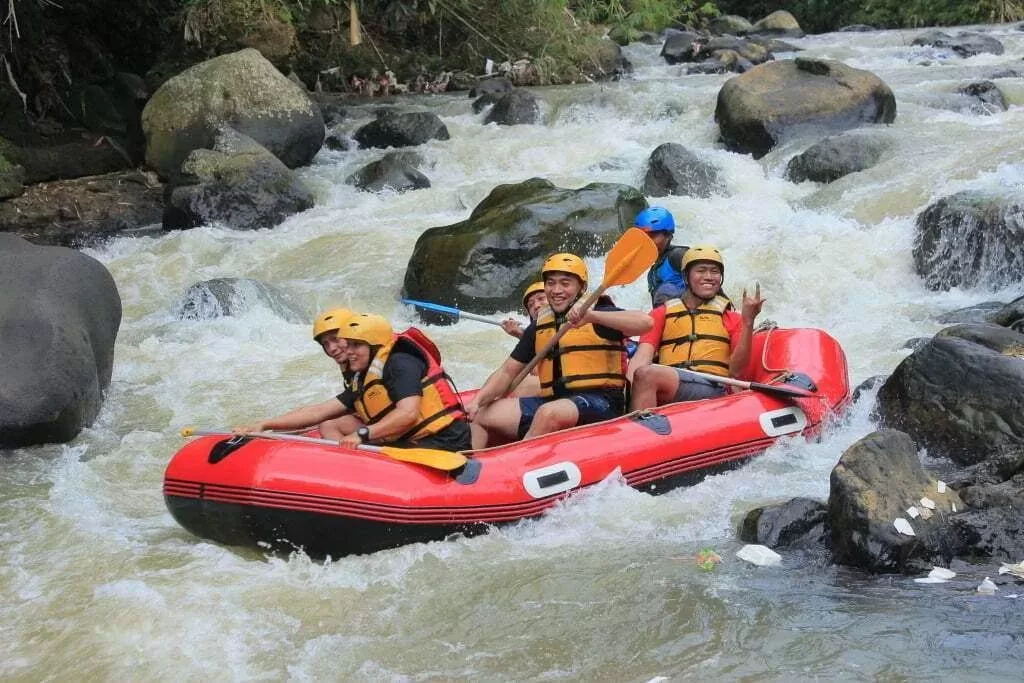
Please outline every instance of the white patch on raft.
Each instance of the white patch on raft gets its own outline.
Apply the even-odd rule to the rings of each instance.
[[[929,498],[925,497],[921,497],[920,504],[924,507],[930,510],[935,510],[935,502]]]
[[[912,519],[917,518],[920,514],[915,506],[910,506],[906,511],[907,515]]]
[[[780,564],[782,559],[781,555],[762,545],[751,544],[743,547],[736,554],[737,558],[758,566],[775,566]]]
[[[938,482],[937,480],[937,492],[940,494],[944,494],[946,491],[947,484],[943,481],[939,480]]]
[[[899,533],[905,535],[912,536],[916,535],[909,522],[904,518],[898,518],[893,521],[894,526]]]

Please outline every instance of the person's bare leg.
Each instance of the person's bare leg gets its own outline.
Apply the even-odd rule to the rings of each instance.
[[[507,440],[517,439],[521,412],[518,399],[512,398],[501,398],[482,409],[477,413],[474,424],[486,431],[489,440],[491,435],[503,437]],[[474,440],[474,448],[478,442],[487,443],[485,441]]]
[[[579,413],[575,404],[570,399],[560,399],[543,404],[537,411],[528,432],[524,437],[525,440],[575,426],[579,420]]]
[[[343,437],[353,433],[364,425],[360,419],[353,415],[344,415],[344,416],[326,421],[320,424],[319,428],[322,438],[330,440],[339,440]]]

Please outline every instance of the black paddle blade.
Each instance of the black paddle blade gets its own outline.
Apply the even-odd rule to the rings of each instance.
[[[765,393],[779,396],[803,398],[814,396],[814,392],[800,387],[788,386],[784,384],[769,384],[754,382],[749,383],[751,389]]]
[[[252,437],[244,436],[239,435],[219,441],[211,449],[208,459],[209,464],[216,464],[252,440]]]

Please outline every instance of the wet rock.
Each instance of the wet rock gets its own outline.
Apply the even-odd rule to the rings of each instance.
[[[656,148],[651,154],[642,190],[645,195],[657,197],[676,195],[707,198],[717,194],[723,194],[722,187],[717,168],[711,164],[702,160],[682,145],[675,143],[664,143]]]
[[[744,60],[752,65],[761,64],[773,58],[768,48],[754,41],[732,36],[715,37],[705,43],[697,53],[692,61],[715,59],[728,63],[732,66],[737,61]],[[722,58],[723,53],[731,53],[736,57],[728,61]]]
[[[22,167],[24,171],[24,183],[28,184],[106,174],[128,169],[132,166],[131,159],[124,150],[106,137],[84,139],[40,146],[18,146],[0,138],[0,154],[11,164]]]
[[[830,541],[826,527],[828,507],[822,502],[807,498],[794,498],[786,503],[754,509],[747,514],[741,524],[739,538],[746,543],[756,543],[775,549],[815,549],[827,547]]]
[[[642,31],[637,41],[644,44],[651,45],[661,45],[662,41],[661,35],[654,31]]]
[[[389,110],[379,110],[375,120],[358,129],[354,136],[360,147],[367,148],[405,147],[423,144],[432,139],[445,140],[450,139],[449,131],[437,115],[427,112],[415,112],[399,113]]]
[[[724,61],[720,61],[717,59],[712,59],[687,67],[686,75],[714,75],[727,73],[731,71],[731,66]]]
[[[257,307],[266,308],[284,320],[294,323],[305,323],[309,318],[309,314],[298,305],[294,299],[277,288],[261,281],[247,278],[217,278],[194,284],[187,290],[176,311],[176,318],[180,320],[210,320],[221,317],[241,315]]]
[[[891,123],[896,117],[896,102],[891,89],[874,74],[847,66],[839,62],[798,57],[794,60],[765,63],[727,81],[719,92],[715,115],[724,143],[733,151],[752,153],[758,159],[782,141],[796,136],[833,133],[854,128],[864,123]]]
[[[163,187],[153,173],[132,171],[53,182],[29,185],[21,196],[0,202],[0,232],[13,232],[38,245],[55,245],[71,247],[93,246],[111,237],[128,234],[138,235],[159,231],[163,208]]]
[[[927,287],[933,290],[947,290],[953,287],[967,288],[981,286],[995,288],[1024,281],[1024,196],[1017,194],[1003,195],[977,191],[965,191],[940,199],[917,216],[913,257],[916,272],[923,278]]]
[[[513,90],[513,84],[507,79],[503,77],[496,77],[481,81],[469,91],[469,98],[476,98],[491,93],[506,93]]]
[[[748,20],[743,17],[735,15],[720,15],[710,21],[708,28],[713,35],[731,35],[740,36],[745,35],[751,31],[753,26]]]
[[[5,158],[0,153],[0,200],[3,200],[19,196],[24,192],[25,175],[25,171],[24,167],[12,163]]]
[[[337,96],[327,93],[311,93],[310,96],[319,107],[325,126],[329,129],[346,120],[349,116],[349,111],[344,101]]]
[[[838,32],[870,32],[878,30],[874,27],[869,25],[863,24],[853,24],[844,26],[838,29]]]
[[[914,39],[911,45],[920,46],[929,46],[951,50],[961,57],[969,57],[983,53],[989,53],[997,55],[1003,54],[1004,50],[1003,44],[992,36],[981,33],[962,31],[953,36],[941,30],[934,29],[926,32]]]
[[[697,33],[680,31],[668,34],[660,54],[668,64],[677,64],[683,62],[694,61],[707,37]]]
[[[916,351],[931,341],[931,337],[916,337],[907,340],[901,348]]]
[[[995,313],[1003,308],[1004,304],[998,301],[989,301],[946,312],[936,317],[936,321],[943,324],[974,323],[979,323],[990,322],[989,318]]]
[[[597,256],[605,253],[624,230],[631,226],[636,213],[647,205],[639,190],[625,185],[594,183],[579,189],[558,188],[547,180],[534,178],[521,183],[498,186],[475,208],[468,219],[453,225],[428,229],[418,238],[406,272],[403,289],[403,297],[434,302],[478,313],[489,313],[512,310],[520,305],[519,293],[534,280],[545,258],[554,252],[569,251],[585,256]]]
[[[333,151],[350,151],[357,150],[359,146],[355,139],[340,128],[334,128],[328,130],[324,140],[324,147]]]
[[[182,166],[183,183],[168,188],[163,223],[164,229],[185,229],[216,223],[237,229],[256,229],[273,227],[292,214],[312,208],[314,202],[312,194],[299,178],[276,157],[252,139],[223,125],[218,131],[214,148],[193,150]]]
[[[1007,304],[998,310],[991,313],[987,316],[986,321],[998,325],[1011,328],[1019,332],[1024,332],[1024,313],[1024,295]]]
[[[869,392],[873,392],[878,387],[887,379],[888,375],[875,375],[861,382],[852,392],[851,399],[854,404]]]
[[[529,92],[517,89],[509,92],[498,99],[484,120],[485,124],[494,123],[501,125],[509,125],[532,124],[537,122],[540,111],[537,99]]]
[[[1016,563],[1024,556],[1024,475],[1019,474],[999,484],[975,485],[960,491],[961,496],[969,508],[951,519],[952,529],[957,535],[957,543],[963,546],[963,553],[976,557],[990,557],[1001,562]]]
[[[1013,69],[996,69],[990,73],[987,77],[990,80],[994,80],[1016,78],[1024,77],[1024,73]]]
[[[808,180],[821,183],[829,183],[847,175],[870,168],[877,164],[891,145],[890,137],[857,131],[823,139],[789,161],[785,175],[794,182],[802,182]]]
[[[988,115],[1007,110],[1008,108],[1004,95],[996,85],[990,81],[981,81],[968,84],[957,89],[957,93],[974,101],[970,106],[971,111],[983,115]]]
[[[18,236],[0,233],[0,325],[0,377],[4,378],[0,394],[0,449],[70,441],[97,416],[111,378],[115,340],[122,316],[121,302],[114,280],[103,265],[85,254],[63,247],[36,247]]]
[[[950,516],[953,505],[959,510],[965,509],[963,503],[951,488],[942,494],[937,493],[936,481],[926,474],[918,459],[916,446],[907,434],[893,430],[881,430],[864,437],[844,452],[831,474],[828,519],[835,562],[877,573],[895,572],[914,573],[929,569],[935,564],[946,566],[959,549],[950,530]],[[909,515],[906,509],[917,504],[923,496],[934,500],[935,508],[929,519]],[[906,535],[897,531],[893,521],[903,518],[915,535]]]
[[[280,73],[255,49],[246,49],[197,64],[167,81],[154,94],[143,111],[142,123],[147,139],[146,163],[163,177],[177,180],[182,164],[193,150],[212,147],[219,127],[227,125],[254,140],[291,168],[308,164],[319,150],[324,140],[324,124],[320,110],[305,92]]]
[[[752,35],[748,37],[749,42],[764,47],[771,53],[777,53],[798,52],[803,51],[803,48],[798,47],[789,43],[767,35]]]
[[[414,156],[401,152],[393,152],[385,155],[382,159],[371,163],[346,178],[345,182],[362,190],[370,192],[378,192],[390,190],[400,193],[412,190],[427,188],[431,186],[430,180],[416,168],[416,160]]]
[[[805,34],[794,16],[788,12],[783,10],[779,10],[772,13],[755,23],[749,33],[758,34],[765,34],[797,38],[803,37]]]
[[[485,109],[494,105],[498,101],[505,97],[505,93],[492,92],[494,93],[487,93],[474,100],[471,106],[474,113],[479,113]]]
[[[1016,454],[1024,450],[1024,415],[1020,408],[1024,401],[1024,335],[1003,327],[987,324],[963,324],[944,329],[928,343],[902,361],[878,393],[879,414],[883,424],[905,431],[917,442],[928,448],[931,454],[948,458],[962,466],[973,465],[1007,453]]]

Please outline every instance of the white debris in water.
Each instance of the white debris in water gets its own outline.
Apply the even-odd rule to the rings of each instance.
[[[999,570],[1000,575],[1008,573],[1020,578],[1024,578],[1024,560],[1016,564],[1003,563]]]
[[[906,511],[907,515],[912,519],[916,518],[921,514],[915,506],[910,506]]]
[[[737,558],[758,566],[775,566],[780,564],[782,559],[781,555],[762,545],[751,544],[743,546],[736,554]]]
[[[985,579],[981,582],[977,588],[977,592],[980,594],[989,595],[994,595],[998,589],[996,585],[991,581],[989,577],[985,577]]]
[[[955,577],[956,573],[947,568],[934,566],[928,576],[934,578],[939,578],[945,580],[951,579]]]
[[[920,512],[923,520],[929,520],[933,515],[932,511],[926,508],[922,508]]]
[[[922,577],[913,579],[916,583],[927,584],[935,584],[946,583],[947,579],[940,578],[928,576],[929,577]]]
[[[921,506],[930,510],[935,510],[935,502],[929,498],[925,497],[921,497],[920,502]]]
[[[944,481],[938,480],[937,483],[937,492],[940,494],[945,494],[947,486]]]
[[[953,513],[957,512],[957,508],[954,502],[951,505],[951,509]]]
[[[894,526],[899,533],[905,535],[912,536],[916,535],[909,522],[904,518],[898,518],[893,521]]]

